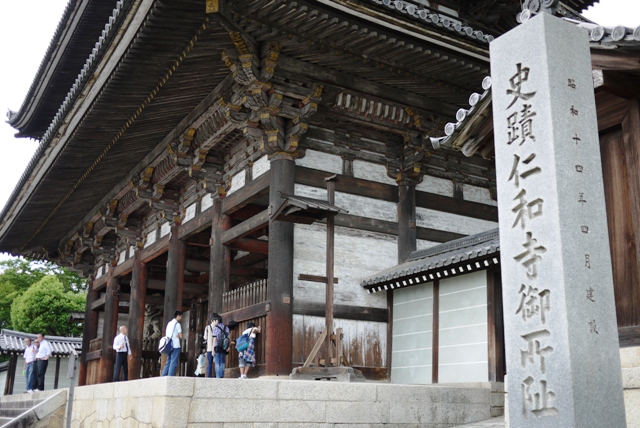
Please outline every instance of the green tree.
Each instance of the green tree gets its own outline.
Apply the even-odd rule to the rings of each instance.
[[[18,330],[33,333],[44,332],[50,335],[65,336],[77,336],[82,334],[82,327],[69,321],[69,313],[75,311],[84,311],[86,295],[67,291],[59,278],[53,275],[47,275],[33,285],[19,297],[15,298],[11,307],[11,320],[14,328]]]
[[[77,293],[82,293],[86,288],[87,282],[76,273],[64,268],[49,262],[35,261],[29,261],[23,258],[11,258],[11,259],[0,261],[0,328],[15,329],[11,320],[11,307],[14,300],[28,290],[31,285],[37,282],[47,275],[54,275],[59,278],[65,290]]]

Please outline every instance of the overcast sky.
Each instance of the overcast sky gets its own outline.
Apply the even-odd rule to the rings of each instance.
[[[0,70],[0,163],[0,208],[4,205],[37,147],[37,142],[27,139],[17,139],[13,137],[15,131],[5,122],[7,109],[18,110],[30,86],[66,5],[67,0],[21,0],[3,2],[0,17],[0,56],[2,63]],[[599,5],[591,8],[585,14],[589,19],[603,25],[623,25],[634,27],[640,25],[640,0],[601,0]]]

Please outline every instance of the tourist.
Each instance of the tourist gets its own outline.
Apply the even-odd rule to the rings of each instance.
[[[32,349],[34,359],[32,369],[31,381],[27,388],[28,392],[32,392],[36,390],[37,388],[37,367],[35,363],[35,355],[37,354],[39,346],[39,341],[38,343],[37,337],[33,342],[33,351]]]
[[[204,346],[201,350],[200,354],[197,356],[196,361],[197,365],[196,369],[194,373],[196,377],[205,377],[206,371],[207,356],[207,352],[205,347]]]
[[[243,331],[242,335],[249,335],[249,345],[247,349],[239,353],[239,366],[241,375],[240,378],[242,379],[246,379],[250,368],[256,366],[255,346],[255,342],[256,334],[261,332],[261,326],[256,326],[254,322],[249,322],[247,329]]]
[[[214,319],[213,327],[214,347],[214,367],[216,378],[224,378],[224,373],[226,366],[226,356],[228,353],[228,348],[230,343],[229,336],[229,328],[224,325],[221,318],[218,314]]]
[[[31,383],[32,385],[33,366],[34,368],[35,355],[37,351],[35,346],[31,342],[31,338],[25,338],[25,343],[26,347],[23,353],[24,362],[23,369],[25,376],[25,380],[26,390],[28,393],[32,392]]]
[[[167,357],[161,376],[175,376],[176,369],[178,365],[181,350],[180,341],[182,338],[182,329],[180,323],[182,319],[183,312],[177,309],[174,313],[174,318],[167,325],[165,334],[172,339],[172,346],[173,348],[171,352]]]
[[[44,339],[44,334],[41,333],[37,336],[39,344],[38,351],[35,357],[35,367],[37,375],[37,390],[44,391],[45,389],[45,376],[48,365],[48,359],[52,354],[52,350],[50,345],[48,341]]]
[[[114,338],[113,347],[116,353],[115,367],[114,371],[113,382],[116,382],[120,380],[120,374],[122,368],[123,370],[123,380],[128,381],[128,359],[131,355],[131,351],[127,334],[128,334],[128,328],[123,324],[119,329],[120,333]]]
[[[219,315],[214,314],[209,323],[205,329],[203,339],[207,343],[206,350],[207,365],[206,368],[206,377],[209,378],[213,377],[213,370],[214,362],[213,364],[214,344],[213,332],[214,324],[214,319]]]

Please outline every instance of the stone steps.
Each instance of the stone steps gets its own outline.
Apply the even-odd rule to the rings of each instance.
[[[0,407],[0,417],[7,418],[14,418],[25,412],[30,408],[26,407],[16,407],[8,408]]]
[[[66,390],[54,390],[50,391],[36,392],[32,394],[22,394],[0,397],[0,428],[26,427],[31,426],[38,421],[47,417],[66,404]]]

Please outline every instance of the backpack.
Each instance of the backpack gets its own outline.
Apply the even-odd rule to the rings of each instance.
[[[250,342],[250,334],[242,334],[236,341],[236,348],[238,352],[242,352],[246,350],[249,346]]]
[[[222,333],[222,340],[218,342],[216,348],[218,348],[218,351],[223,351],[221,352],[227,353],[230,345],[230,340],[228,330],[226,327],[223,329],[216,325],[216,329],[217,327]]]

